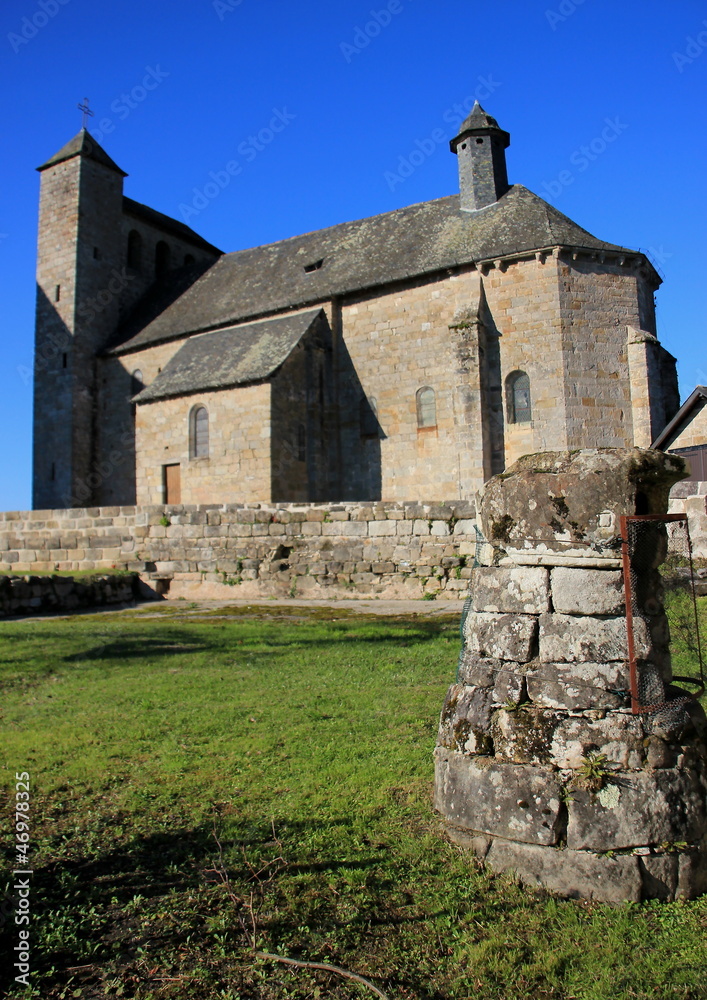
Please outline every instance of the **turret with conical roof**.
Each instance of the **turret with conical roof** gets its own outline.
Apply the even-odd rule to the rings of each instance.
[[[508,189],[505,149],[510,145],[510,134],[500,128],[496,120],[485,112],[477,100],[470,114],[463,123],[458,134],[450,143],[450,148],[458,157],[460,185],[460,208],[466,211],[475,211],[496,203]]]

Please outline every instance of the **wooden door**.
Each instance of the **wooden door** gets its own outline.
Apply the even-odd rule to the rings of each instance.
[[[181,503],[180,464],[164,465],[164,496],[166,504],[177,504]]]

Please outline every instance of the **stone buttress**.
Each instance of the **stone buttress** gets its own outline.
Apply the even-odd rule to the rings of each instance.
[[[692,898],[707,890],[707,766],[705,714],[694,699],[668,713],[632,714],[619,524],[620,515],[665,513],[670,486],[684,474],[680,460],[652,451],[605,449],[526,456],[487,484],[481,502],[481,523],[488,545],[470,579],[470,604],[463,628],[464,641],[456,683],[449,688],[442,712],[436,750],[435,803],[453,840],[472,849],[496,871],[514,869],[525,883],[541,885],[567,896],[608,901]],[[667,700],[685,694],[672,686],[667,622],[658,585],[653,615],[636,635],[638,657],[654,668]],[[665,549],[657,546],[655,564],[663,560]]]

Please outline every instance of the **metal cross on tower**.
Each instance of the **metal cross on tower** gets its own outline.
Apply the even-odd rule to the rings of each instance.
[[[89,99],[85,97],[83,104],[78,104],[77,106],[80,111],[82,111],[83,116],[82,123],[82,129],[86,129],[87,119],[94,116],[94,112],[89,108]]]

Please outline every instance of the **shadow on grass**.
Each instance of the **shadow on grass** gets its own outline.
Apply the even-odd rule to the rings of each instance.
[[[415,622],[407,633],[392,635],[384,628],[366,636],[346,625],[331,627],[331,637],[309,637],[298,629],[293,636],[291,628],[280,638],[277,630],[267,635],[260,629],[252,635],[235,632],[229,635],[217,634],[212,636],[195,634],[187,625],[184,630],[172,629],[169,634],[157,637],[141,635],[98,636],[94,638],[106,640],[62,658],[64,663],[79,663],[89,660],[127,660],[147,656],[154,657],[192,654],[207,651],[221,652],[225,649],[246,650],[251,654],[295,647],[330,649],[350,644],[367,646],[372,645],[394,648],[403,648],[426,641],[433,641],[450,632],[450,625],[438,622]]]
[[[201,652],[213,648],[213,644],[206,641],[199,643],[192,640],[188,643],[163,639],[145,639],[137,638],[131,639],[122,639],[97,645],[81,651],[64,657],[62,662],[69,663],[78,663],[88,660],[123,660],[148,656],[159,656],[182,655]]]
[[[371,846],[368,856],[359,857],[352,821],[343,818],[322,822],[281,821],[283,840],[274,840],[269,825],[246,824],[241,837],[224,839],[221,852],[210,823],[165,833],[158,831],[88,857],[52,863],[35,869],[31,881],[31,914],[32,968],[43,976],[43,996],[56,997],[77,969],[92,980],[82,997],[102,996],[102,984],[108,976],[142,978],[150,964],[197,966],[213,953],[213,920],[221,917],[229,930],[231,957],[247,957],[248,940],[239,917],[251,917],[254,891],[263,908],[262,929],[272,949],[296,956],[319,949],[329,936],[346,950],[370,947],[371,934],[393,932],[395,927],[424,924],[445,914],[405,911],[407,904],[390,902],[398,892],[389,855],[379,846]],[[343,919],[336,910],[340,892],[328,890],[341,872],[340,890],[346,892],[346,873],[361,871],[367,897],[359,901],[358,912]],[[342,856],[308,862],[302,860],[302,845],[314,836],[320,843],[330,835]],[[4,922],[0,930],[0,948],[12,955],[17,936],[10,905],[3,908]],[[6,966],[0,973],[1,995],[13,987],[14,972]],[[433,1000],[438,994],[423,991],[415,984],[418,997]],[[290,864],[281,859],[290,853],[300,859]],[[396,976],[389,982],[412,986]],[[105,837],[110,838],[110,824],[106,820]]]

